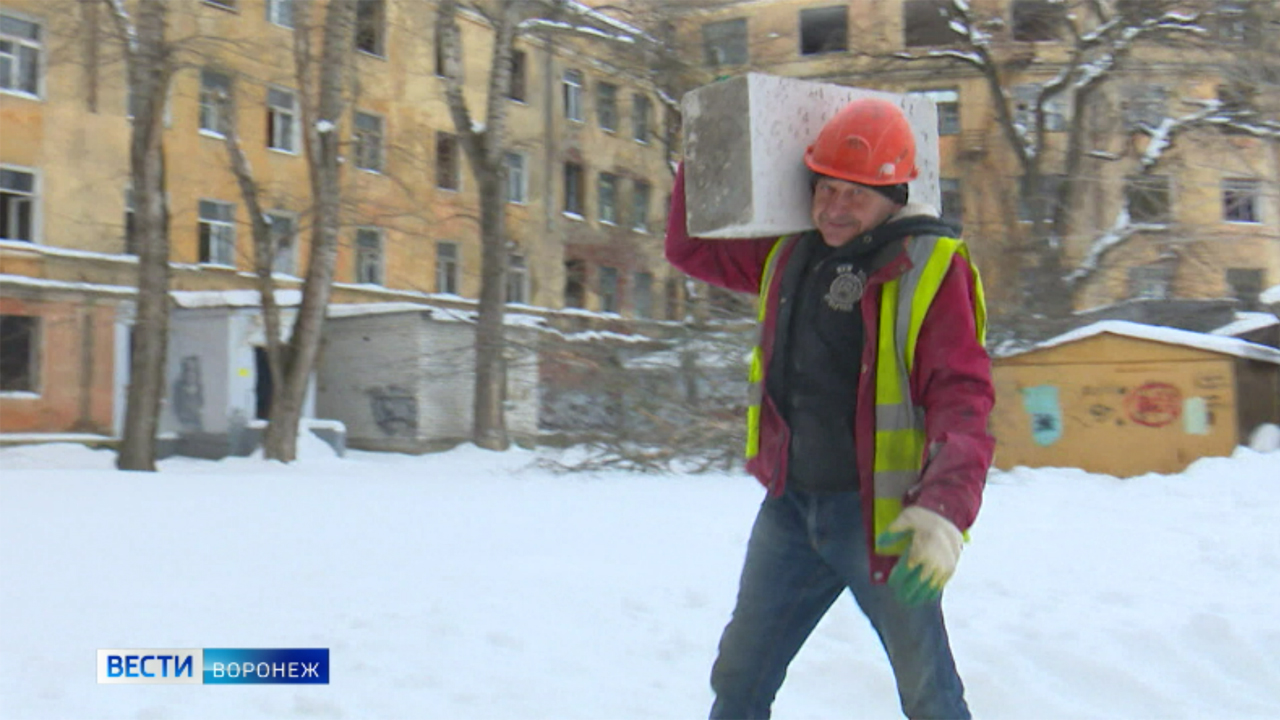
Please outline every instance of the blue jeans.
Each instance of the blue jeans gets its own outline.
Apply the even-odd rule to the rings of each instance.
[[[872,585],[858,492],[815,494],[788,490],[781,496],[764,500],[750,537],[735,610],[722,636],[711,679],[716,698],[710,714],[713,720],[769,718],[774,697],[782,684],[788,665],[822,617],[845,588],[849,588],[886,649],[897,683],[901,707],[908,718],[970,718],[963,687],[954,665],[939,601],[911,607],[901,604],[886,585]]]

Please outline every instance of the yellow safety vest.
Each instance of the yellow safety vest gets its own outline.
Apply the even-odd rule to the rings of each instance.
[[[884,283],[880,289],[879,320],[876,367],[875,443],[874,452],[874,536],[879,537],[900,514],[906,492],[917,484],[924,463],[925,441],[924,409],[916,407],[911,399],[909,378],[913,368],[916,345],[923,321],[957,252],[968,261],[969,249],[961,239],[919,235],[905,244],[911,267],[903,274]],[[760,420],[764,389],[763,331],[768,295],[780,251],[794,237],[781,237],[774,245],[767,258],[759,289],[758,320],[760,337],[752,351],[749,375],[746,456],[749,460],[759,453]],[[986,317],[984,291],[978,271],[970,261],[975,301],[974,312],[978,343],[985,343]],[[884,554],[901,554],[904,544]]]

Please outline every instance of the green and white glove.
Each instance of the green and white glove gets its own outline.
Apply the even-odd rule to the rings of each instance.
[[[936,512],[917,506],[904,508],[899,516],[877,540],[878,548],[883,549],[907,541],[907,548],[889,576],[888,584],[904,604],[913,605],[938,599],[944,586],[954,572],[963,545],[963,534],[954,524]]]

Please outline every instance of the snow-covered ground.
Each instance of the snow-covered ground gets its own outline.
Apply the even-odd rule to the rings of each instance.
[[[470,447],[423,457],[355,453],[341,460],[308,445],[304,461],[285,468],[255,460],[169,460],[157,474],[115,473],[110,453],[60,445],[0,450],[0,718],[547,718],[691,718],[704,716],[711,700],[706,677],[734,596],[745,540],[762,491],[744,476],[555,475],[534,467],[530,452],[489,453]],[[1072,470],[1020,470],[992,474],[981,517],[945,600],[953,643],[974,713],[983,718],[1276,718],[1280,711],[1280,454],[1241,450],[1231,459],[1203,459],[1183,474],[1119,480]],[[838,603],[797,658],[775,706],[777,719],[900,716],[883,652],[851,599]],[[96,648],[327,647],[332,652],[330,686],[127,686],[94,684]]]

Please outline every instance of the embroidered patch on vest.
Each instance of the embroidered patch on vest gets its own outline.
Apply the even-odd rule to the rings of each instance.
[[[836,268],[837,274],[824,298],[829,307],[836,311],[850,312],[861,298],[865,289],[866,281],[865,274],[860,270],[855,271],[854,264],[841,264]]]

